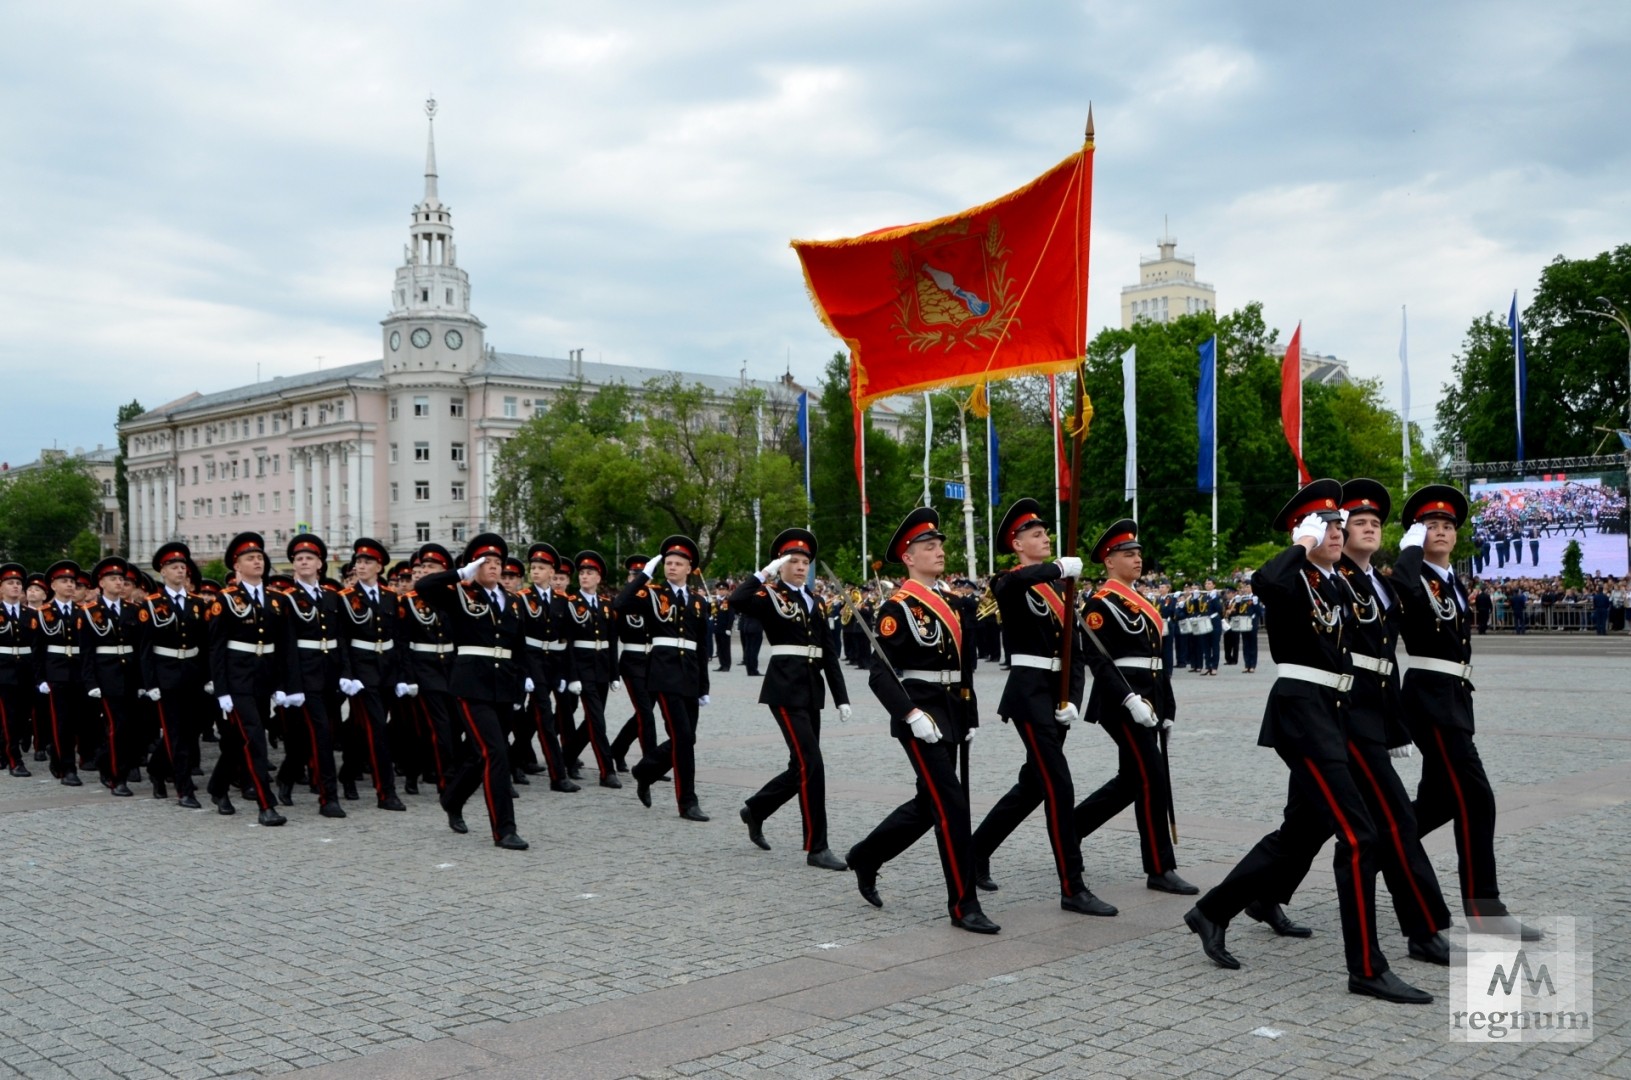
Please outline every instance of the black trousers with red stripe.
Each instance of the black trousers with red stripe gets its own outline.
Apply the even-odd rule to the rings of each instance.
[[[21,766],[23,762],[21,746],[29,731],[28,719],[35,691],[33,687],[25,684],[0,686],[0,740],[4,741],[0,748],[0,764],[9,769]]]
[[[1422,772],[1413,806],[1419,836],[1425,836],[1453,820],[1463,912],[1467,915],[1503,915],[1508,912],[1500,897],[1493,844],[1496,818],[1496,801],[1471,732],[1406,717],[1410,733],[1423,757]]]
[[[191,770],[199,763],[197,752],[199,718],[220,712],[217,704],[196,685],[190,689],[176,689],[162,692],[160,700],[153,705],[159,728],[159,738],[150,755],[148,767],[155,781],[168,780],[174,783],[178,797],[196,794],[196,786]]]
[[[698,703],[696,697],[670,693],[657,693],[654,698],[668,736],[634,766],[631,773],[637,782],[649,785],[669,771],[673,770],[673,785],[678,809],[682,812],[688,807],[699,805],[695,789],[695,765],[694,750]]]
[[[770,710],[789,749],[789,766],[746,800],[746,806],[753,819],[762,823],[793,797],[797,796],[803,821],[803,851],[812,852],[828,849],[824,767],[820,744],[820,711],[771,705]]]
[[[456,699],[459,713],[467,737],[462,760],[441,797],[445,809],[458,812],[478,787],[483,789],[494,841],[515,830],[510,770],[500,709],[509,710],[509,705],[500,706],[487,702]]]
[[[592,749],[597,761],[600,778],[616,774],[611,749],[607,739],[605,712],[609,683],[583,682],[579,699],[582,705],[584,718],[583,723],[568,733],[563,740],[562,751],[567,760],[576,760],[587,744]]]
[[[1289,749],[1276,748],[1292,773],[1281,827],[1261,839],[1218,885],[1203,896],[1197,905],[1207,918],[1223,926],[1254,900],[1286,903],[1327,838],[1336,835],[1336,850],[1333,864],[1343,931],[1346,961],[1349,974],[1370,978],[1389,968],[1377,940],[1375,896],[1377,838],[1365,802],[1345,757],[1317,759]]]
[[[643,756],[651,753],[655,748],[657,741],[654,714],[655,706],[652,696],[634,679],[625,677],[622,682],[633,709],[632,714],[611,744],[611,748],[614,758],[621,760],[626,757],[631,746],[638,740]]]
[[[1124,709],[1115,709],[1101,724],[1118,748],[1118,772],[1114,777],[1082,801],[1075,809],[1074,818],[1077,836],[1084,840],[1129,805],[1133,805],[1140,842],[1141,861],[1146,875],[1160,875],[1177,867],[1167,825],[1168,799],[1164,778],[1165,763],[1161,757],[1157,731],[1132,722]]]
[[[212,799],[227,797],[235,780],[244,776],[246,786],[263,810],[275,807],[264,722],[270,711],[270,702],[252,695],[233,695],[233,708],[221,725],[220,755],[208,781],[207,790]]]
[[[931,828],[935,831],[947,892],[949,913],[959,919],[981,910],[975,893],[974,862],[969,811],[957,773],[957,745],[946,741],[929,744],[908,735],[900,739],[917,778],[915,798],[899,806],[850,851],[848,859],[852,867],[875,870],[909,848]]]
[[[91,766],[95,768],[106,785],[123,785],[139,762],[144,752],[134,695],[122,696],[104,695],[100,700],[91,699],[91,708],[102,723],[100,737]]]
[[[378,688],[365,687],[349,698],[349,714],[346,726],[340,780],[354,783],[365,766],[370,771],[377,796],[381,801],[395,794],[395,775],[389,749],[387,718],[383,699]]]
[[[1027,718],[1010,718],[1026,749],[1026,759],[1020,768],[1016,784],[997,802],[972,835],[976,868],[987,871],[993,853],[1038,806],[1044,806],[1046,826],[1062,896],[1069,897],[1085,890],[1080,843],[1073,807],[1075,789],[1063,746],[1068,730],[1049,719],[1048,723],[1036,723]]]
[[[558,782],[566,778],[565,761],[555,725],[555,713],[547,692],[538,691],[533,694],[529,709],[551,782]]]
[[[312,693],[307,696],[304,706],[297,709],[285,708],[286,754],[275,776],[279,784],[293,785],[301,780],[302,771],[308,769],[318,791],[320,807],[338,799],[333,739],[334,723],[337,719],[336,702],[327,695]]]
[[[89,699],[85,699],[83,686],[70,682],[49,682],[49,694],[42,695],[37,704],[37,711],[42,721],[42,738],[50,749],[50,773],[59,779],[71,773],[77,773],[79,742]]]
[[[413,700],[420,727],[422,768],[434,781],[439,792],[445,789],[460,758],[459,742],[455,734],[459,727],[453,721],[454,701],[450,695],[444,692],[421,688],[419,694]]]

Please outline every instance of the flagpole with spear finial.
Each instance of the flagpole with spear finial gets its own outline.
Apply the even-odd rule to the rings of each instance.
[[[1075,401],[1070,432],[1072,439],[1067,485],[1067,526],[1061,541],[1062,555],[1076,557],[1078,550],[1081,447],[1088,430],[1092,406],[1085,389],[1088,331],[1087,317],[1089,246],[1091,206],[1091,173],[1089,169],[1078,192],[1077,238],[1085,249],[1079,265],[1083,267],[1083,276],[1078,293],[1082,307],[1080,364],[1076,373]],[[1064,600],[1066,624],[1062,629],[1060,681],[1058,699],[1060,709],[1070,703],[1070,693],[1075,615],[1077,578],[1066,578]],[[1090,102],[1084,137],[1085,149],[1094,150],[1095,134],[1092,107]]]

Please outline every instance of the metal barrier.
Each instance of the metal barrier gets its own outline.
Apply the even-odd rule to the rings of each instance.
[[[1545,603],[1530,601],[1524,607],[1525,632],[1558,631],[1595,632],[1594,611],[1590,602],[1572,603]],[[1515,629],[1514,611],[1503,595],[1496,595],[1493,600],[1489,630],[1511,631]]]

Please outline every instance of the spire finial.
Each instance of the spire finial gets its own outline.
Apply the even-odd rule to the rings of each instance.
[[[434,117],[439,107],[433,95],[427,97],[424,108],[428,121],[427,154],[425,176],[425,205],[435,205],[439,200],[437,188],[437,170],[434,141]]]

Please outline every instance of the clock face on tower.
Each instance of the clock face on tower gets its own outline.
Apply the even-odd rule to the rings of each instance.
[[[394,352],[400,348],[401,340],[401,335],[399,331],[393,331],[390,336],[390,347]]]
[[[444,339],[447,346],[450,350],[457,350],[461,348],[463,341],[462,334],[455,329],[451,329],[446,332]]]
[[[418,348],[424,348],[428,346],[432,340],[432,336],[429,330],[421,327],[413,331],[410,337],[412,344]]]

